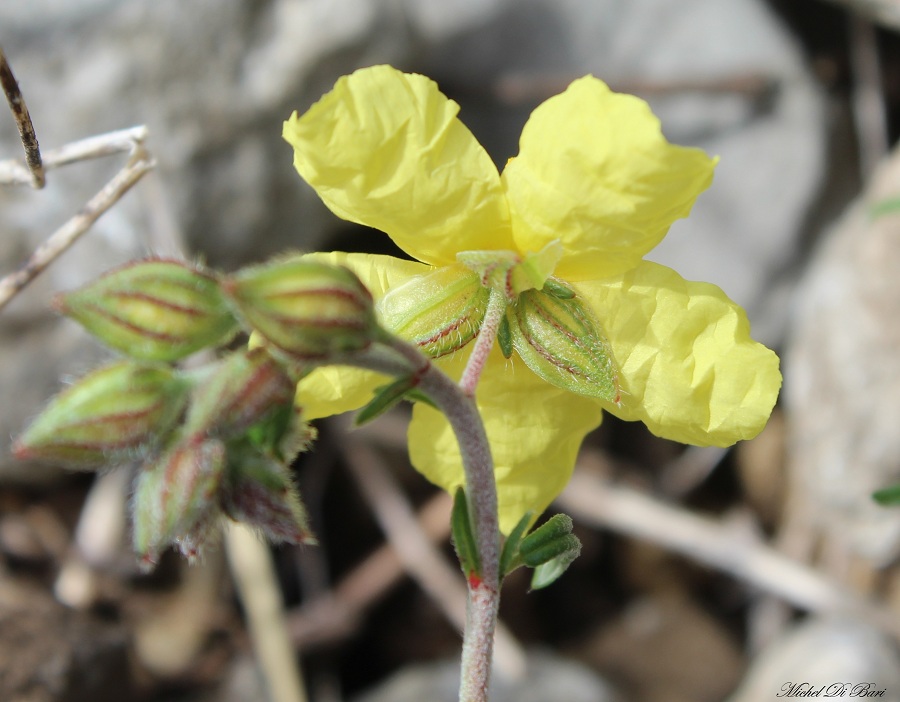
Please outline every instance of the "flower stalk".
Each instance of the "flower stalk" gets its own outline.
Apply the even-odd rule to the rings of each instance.
[[[384,336],[385,345],[375,345],[361,353],[349,355],[340,362],[397,376],[413,373],[418,379],[418,389],[430,398],[447,419],[459,444],[465,477],[466,493],[480,565],[480,572],[467,577],[468,598],[461,667],[460,702],[487,702],[495,630],[499,605],[500,579],[499,575],[500,545],[497,492],[494,474],[494,465],[484,425],[473,398],[422,354],[415,346],[389,335]],[[482,330],[483,338],[494,337],[505,306],[501,295],[498,304],[492,295],[486,317],[490,315],[492,307],[499,308],[492,332]],[[482,353],[487,356],[490,346]]]

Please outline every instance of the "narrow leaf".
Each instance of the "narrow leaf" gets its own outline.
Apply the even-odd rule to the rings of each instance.
[[[414,386],[414,380],[412,376],[407,376],[398,379],[390,384],[379,387],[376,391],[374,397],[357,413],[354,423],[358,426],[368,423],[393,407],[403,400],[405,396]]]
[[[464,574],[468,577],[472,574],[481,575],[480,561],[469,515],[467,500],[463,488],[458,488],[454,496],[454,502],[451,517],[451,533],[454,546]]]
[[[533,511],[528,511],[520,520],[504,542],[501,554],[500,563],[500,578],[503,578],[522,564],[519,552],[522,539],[533,517]]]

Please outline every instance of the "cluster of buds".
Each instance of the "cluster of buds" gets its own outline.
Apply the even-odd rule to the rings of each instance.
[[[143,565],[151,567],[170,544],[193,559],[218,532],[222,517],[249,523],[272,541],[294,543],[314,542],[288,466],[314,437],[294,401],[296,380],[304,368],[367,347],[379,333],[370,294],[348,269],[294,258],[246,269],[227,277],[180,261],[153,259],[126,265],[75,291],[55,298],[55,307],[78,322],[101,341],[129,357],[92,372],[57,396],[15,443],[14,452],[19,459],[53,462],[81,469],[123,465],[137,465],[132,498],[133,546]],[[240,330],[259,333],[266,343],[255,348],[229,352],[200,367],[185,369],[174,364],[195,352],[229,343]]]

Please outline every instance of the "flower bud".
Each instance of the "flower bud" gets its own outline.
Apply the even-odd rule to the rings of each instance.
[[[619,399],[618,369],[608,342],[599,324],[577,296],[566,298],[534,289],[519,295],[509,326],[515,350],[530,369],[547,382],[575,393],[618,403]]]
[[[524,564],[535,569],[531,584],[532,589],[541,589],[551,584],[560,577],[581,552],[581,542],[572,532],[572,519],[565,514],[556,514],[522,540],[519,549],[519,554]]]
[[[225,445],[217,439],[200,439],[192,437],[177,443],[155,461],[143,467],[136,479],[133,501],[133,545],[143,564],[151,566],[156,563],[163,549],[180,538],[191,539],[191,535],[204,532],[205,525],[218,508],[218,495],[226,463]]]
[[[159,442],[168,434],[180,417],[187,401],[187,384],[166,367],[130,362],[120,362],[94,371],[54,398],[14,445],[17,458],[59,462],[76,467],[95,467],[111,461],[131,458],[140,450]]]
[[[193,393],[185,427],[187,433],[214,433],[219,436],[238,434],[243,432],[279,407],[292,406],[296,387],[279,365],[263,347],[250,350],[234,352],[224,358],[210,376],[198,382]]]
[[[222,492],[222,509],[235,521],[244,522],[260,529],[271,541],[295,544],[314,544],[316,541],[309,528],[305,509],[294,486],[288,468],[273,459],[244,446],[230,457],[230,472]]]
[[[477,274],[460,264],[438,269],[428,274],[414,278],[389,292],[378,304],[379,313],[386,328],[400,337],[417,345],[429,357],[438,358],[461,349],[476,337],[484,320],[489,294],[489,289],[481,285]]]
[[[371,295],[355,274],[347,268],[306,260],[298,257],[243,269],[225,282],[224,287],[248,325],[259,332],[269,342],[294,357],[304,360],[324,359],[335,353],[356,351],[367,348],[378,332]]]
[[[110,272],[80,289],[57,297],[53,303],[58,310],[77,321],[96,337],[108,345],[132,357],[144,360],[175,361],[205,347],[223,344],[237,331],[237,323],[230,311],[215,278],[185,263],[173,260],[156,259],[131,263]]]

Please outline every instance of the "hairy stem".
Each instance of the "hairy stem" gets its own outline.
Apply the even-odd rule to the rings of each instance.
[[[464,393],[470,397],[474,396],[476,387],[496,338],[501,321],[506,310],[506,299],[504,294],[499,290],[491,288],[485,316],[474,344],[465,369],[459,382],[460,387]]]
[[[494,639],[499,601],[499,570],[500,540],[496,486],[490,449],[483,423],[472,396],[466,393],[451,379],[426,358],[413,346],[395,338],[388,338],[388,348],[376,344],[365,353],[353,356],[349,363],[392,375],[416,374],[419,379],[418,388],[427,395],[445,415],[458,441],[466,480],[466,493],[482,570],[479,576],[468,578],[468,598],[461,667],[460,702],[487,702]]]

